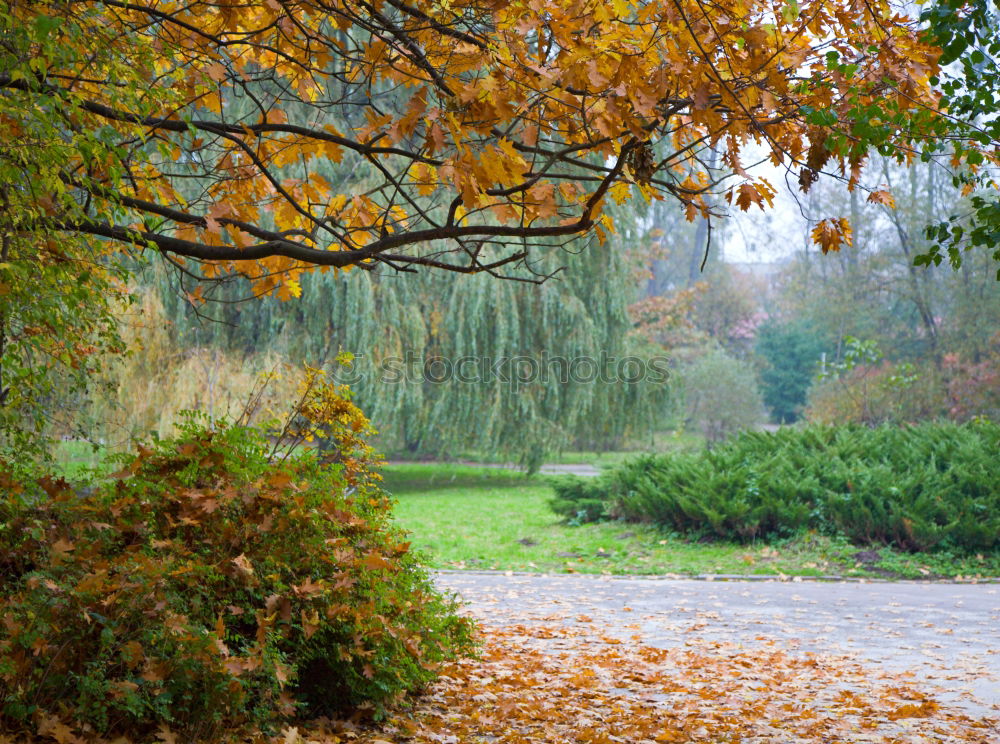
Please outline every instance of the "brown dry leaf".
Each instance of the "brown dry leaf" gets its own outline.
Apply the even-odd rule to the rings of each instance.
[[[300,585],[292,585],[293,593],[300,597],[308,597],[320,594],[325,590],[323,584],[315,582],[310,578]]]
[[[306,612],[306,610],[301,610],[301,621],[304,635],[307,640],[312,637],[319,628],[320,622],[318,612],[315,608],[311,614]]]
[[[281,472],[277,472],[268,476],[266,483],[275,489],[283,489],[288,487],[291,485],[292,479],[289,474]]]
[[[230,675],[239,676],[245,672],[248,668],[247,659],[235,657],[226,660],[223,662],[223,666]]]
[[[164,663],[153,663],[147,659],[144,669],[140,676],[144,680],[152,683],[161,682],[166,678],[169,673],[169,667]]]
[[[52,548],[55,552],[64,554],[72,551],[75,547],[74,543],[63,538],[61,538],[54,543],[53,542]]]
[[[879,204],[892,208],[895,208],[895,200],[891,192],[885,189],[880,189],[871,192],[866,200],[870,203]]]
[[[37,730],[39,735],[51,738],[59,744],[75,744],[80,741],[77,736],[73,733],[72,729],[55,716],[50,714],[43,714],[40,719]]]
[[[254,572],[252,564],[245,554],[242,553],[231,560],[236,569],[238,575],[244,578],[248,578],[252,576]]]
[[[366,554],[363,561],[363,565],[370,570],[376,570],[387,569],[391,567],[391,562],[387,560],[380,554],[374,551],[373,551]]]
[[[852,230],[849,221],[845,218],[832,218],[819,221],[811,234],[813,243],[819,246],[824,254],[833,251],[839,251],[842,245],[852,246]]]
[[[656,648],[635,640],[624,642],[594,633],[592,625],[517,625],[484,627],[482,657],[445,666],[439,679],[416,703],[415,709],[357,737],[358,744],[381,744],[404,730],[408,744],[481,741],[541,744],[583,744],[699,742],[800,742],[804,744],[923,741],[982,743],[1000,740],[997,719],[977,719],[938,703],[901,676],[874,669],[848,657],[820,654],[796,654],[783,650],[772,640],[752,649],[721,641],[693,640],[678,648]]]

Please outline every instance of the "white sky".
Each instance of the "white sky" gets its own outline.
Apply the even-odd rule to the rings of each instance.
[[[805,203],[806,196],[800,193],[794,174],[787,177],[790,184],[786,185],[786,169],[776,167],[768,162],[746,169],[753,178],[765,178],[777,191],[774,201],[774,206],[763,211],[754,205],[747,213],[731,206],[725,230],[725,240],[722,244],[723,259],[728,262],[769,262],[785,257],[803,248],[808,237],[809,227],[801,213],[799,202]]]

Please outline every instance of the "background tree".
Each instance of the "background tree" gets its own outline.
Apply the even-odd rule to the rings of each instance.
[[[932,241],[927,251],[916,257],[919,265],[939,265],[946,257],[953,267],[960,267],[965,259],[963,253],[976,248],[985,249],[994,262],[1000,260],[997,235],[1000,230],[1000,200],[995,196],[996,178],[994,164],[979,149],[995,149],[1000,140],[1000,124],[995,115],[1000,83],[997,61],[1000,54],[1000,38],[996,7],[987,0],[940,0],[924,8],[922,19],[927,25],[926,39],[943,49],[939,60],[942,70],[934,80],[944,92],[940,104],[948,109],[955,135],[951,144],[956,151],[956,161],[966,160],[969,168],[955,171],[952,181],[967,196],[979,190],[963,208],[926,227],[926,237]],[[1000,281],[1000,267],[995,276]]]
[[[980,402],[960,414],[962,406],[946,405],[950,389],[958,390],[989,377],[989,361],[996,353],[995,327],[1000,309],[1000,287],[993,277],[992,259],[986,251],[966,254],[958,271],[945,266],[914,267],[914,257],[925,254],[932,244],[922,229],[928,220],[944,219],[952,211],[966,211],[971,201],[952,180],[953,171],[931,162],[905,169],[885,160],[869,169],[865,183],[872,193],[885,192],[888,203],[845,197],[830,184],[816,183],[803,215],[814,224],[824,212],[838,209],[852,212],[853,243],[834,256],[821,257],[807,248],[796,253],[778,280],[772,312],[783,323],[805,323],[822,342],[815,355],[825,352],[829,366],[846,362],[850,349],[849,338],[876,343],[883,359],[858,364],[858,368],[811,390],[808,414],[824,420],[909,421],[935,417],[986,414],[991,410],[987,398],[974,394],[969,397]]]
[[[80,391],[100,367],[102,354],[123,350],[116,317],[129,302],[125,282],[130,265],[120,257],[108,257],[96,242],[60,230],[56,222],[63,205],[77,213],[94,208],[68,186],[63,177],[74,168],[103,169],[106,178],[123,178],[124,171],[105,167],[106,132],[71,127],[73,94],[63,97],[38,89],[27,92],[5,85],[0,92],[0,357],[0,449],[7,448],[23,459],[46,454],[42,433],[49,427],[53,415],[67,399],[66,391]],[[85,49],[92,68],[119,81],[115,96],[126,106],[139,107],[145,94],[141,79],[113,47],[110,28],[92,28],[93,19],[76,22],[27,9],[3,4],[0,9],[0,75],[10,85],[80,63]],[[131,54],[149,64],[148,49],[139,39]]]
[[[764,407],[752,366],[745,362],[730,356],[721,350],[714,350],[698,358],[682,368],[681,373],[686,399],[687,424],[704,436],[709,446],[722,441],[732,434],[748,429],[753,429],[765,421]]]
[[[775,421],[779,423],[792,423],[799,419],[807,401],[807,394],[819,370],[822,353],[828,348],[828,344],[800,319],[784,322],[771,319],[763,324],[756,339],[755,351],[762,359],[764,363],[760,373],[763,399]]]
[[[342,350],[355,355],[351,370],[338,376],[351,383],[357,402],[379,422],[379,446],[398,456],[439,457],[474,452],[513,460],[538,458],[565,447],[605,450],[645,436],[664,423],[672,408],[664,348],[647,344],[634,330],[626,308],[636,295],[625,253],[608,247],[567,255],[558,279],[542,284],[494,281],[486,275],[458,281],[438,271],[401,278],[369,273],[314,274],[302,278],[303,296],[293,303],[265,297],[254,303],[220,302],[196,316],[167,277],[153,275],[145,293],[163,297],[172,347],[203,355],[219,353],[226,359],[226,377],[236,379],[243,359],[249,368],[262,363],[260,349],[287,360],[330,361]],[[238,299],[238,286],[216,293],[217,299]],[[187,391],[175,386],[175,396],[191,408]],[[141,378],[123,386],[131,390],[142,383]],[[180,376],[190,381],[192,369]],[[652,368],[660,356],[661,370]]]

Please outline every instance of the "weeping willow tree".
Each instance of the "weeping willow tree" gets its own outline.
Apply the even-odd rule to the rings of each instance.
[[[235,302],[241,287],[230,287],[216,297],[224,301],[193,312],[171,283],[159,282],[179,343],[218,346],[238,355],[267,346],[290,360],[315,364],[331,363],[338,351],[350,351],[355,357],[353,367],[338,374],[354,388],[356,399],[380,430],[384,450],[418,456],[451,455],[471,450],[537,465],[547,453],[564,448],[611,449],[648,434],[663,424],[670,412],[669,374],[661,351],[632,336],[627,308],[636,292],[622,251],[609,245],[571,253],[557,251],[539,271],[565,267],[552,279],[541,284],[503,281],[487,276],[454,277],[440,273],[403,274],[358,272],[316,274],[303,278],[302,296],[292,303],[267,298],[250,303]]]
[[[555,244],[530,264],[524,263],[511,272],[518,281],[500,281],[494,272],[460,276],[426,269],[416,274],[386,265],[370,271],[320,270],[281,285],[298,289],[294,302],[280,294],[244,302],[260,285],[221,276],[218,286],[206,288],[204,276],[195,281],[180,264],[172,276],[154,281],[181,347],[222,348],[236,355],[268,349],[293,362],[336,367],[332,360],[342,350],[355,355],[353,368],[338,375],[352,385],[357,401],[381,432],[382,447],[389,452],[436,456],[476,451],[536,465],[547,452],[569,447],[609,450],[653,431],[669,414],[669,387],[662,352],[631,336],[627,309],[639,290],[624,249],[642,216],[617,203],[608,209],[623,212],[618,234],[601,246],[595,241]],[[283,176],[305,182],[317,177],[344,193],[365,194],[379,188],[383,174],[354,152],[339,159],[290,160],[279,169]],[[190,155],[191,178],[179,187],[189,200],[197,200],[208,176],[194,154]],[[226,113],[237,118],[253,108],[252,100],[234,96],[225,100]],[[361,125],[361,111],[346,107],[338,124],[346,130]],[[394,101],[405,93],[392,87],[376,86],[380,101]],[[429,197],[413,196],[429,215],[444,209]],[[260,214],[261,223],[270,226],[274,216],[265,209]],[[191,294],[211,300],[206,305],[190,304]],[[490,263],[488,245],[479,260]]]

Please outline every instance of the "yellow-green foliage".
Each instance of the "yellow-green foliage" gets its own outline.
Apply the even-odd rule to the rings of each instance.
[[[840,376],[820,380],[810,389],[805,417],[811,422],[827,424],[852,423],[870,425],[921,421],[942,417],[947,413],[946,390],[940,375],[930,364],[917,368],[907,364],[883,363],[879,365],[859,366]]]
[[[250,417],[255,423],[266,419],[273,410],[285,410],[294,398],[296,386],[302,378],[301,372],[290,371],[288,363],[278,355],[270,352],[247,355],[198,346],[182,347],[175,341],[158,295],[148,290],[142,294],[135,306],[125,309],[120,317],[121,334],[130,352],[123,357],[110,360],[92,383],[87,400],[75,413],[80,433],[65,425],[64,431],[81,434],[88,439],[101,441],[114,448],[153,436],[168,438],[182,421],[182,412],[198,410],[215,419],[239,419],[266,377],[268,382]]]

